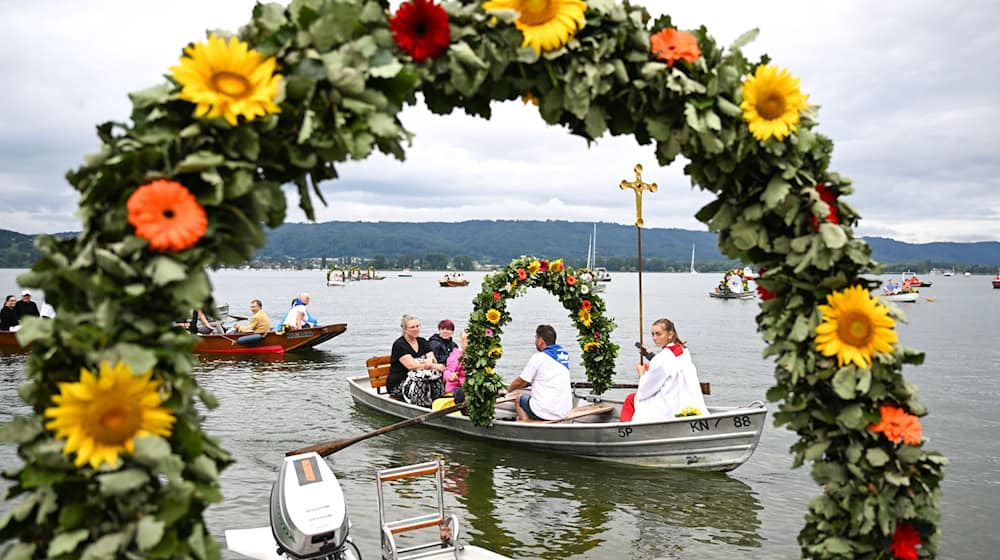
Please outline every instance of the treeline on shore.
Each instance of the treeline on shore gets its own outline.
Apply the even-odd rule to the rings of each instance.
[[[501,266],[521,255],[531,255],[541,258],[562,258],[574,266],[584,266],[595,227],[594,223],[561,221],[474,220],[461,222],[332,222],[303,224],[289,223],[268,232],[268,240],[249,264],[253,267],[312,268],[343,264],[374,266],[378,269],[417,268],[431,270],[474,270],[480,267]],[[866,238],[876,260],[885,264],[888,272],[912,271],[924,275],[934,268],[951,269],[958,273],[994,274],[1000,264],[1000,242],[941,242],[914,244],[878,237]],[[644,228],[643,233],[643,269],[652,272],[686,271],[690,269],[691,252],[694,247],[696,270],[708,272],[727,269],[738,264],[718,252],[716,233],[666,228]],[[616,271],[636,270],[636,228],[631,225],[596,223],[597,265]],[[29,268],[40,256],[34,245],[34,236],[0,229],[0,268]]]

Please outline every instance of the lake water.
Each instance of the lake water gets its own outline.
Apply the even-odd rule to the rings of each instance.
[[[344,489],[353,526],[350,532],[366,558],[378,557],[378,522],[374,470],[439,458],[446,464],[446,507],[458,513],[470,542],[516,558],[717,558],[726,557],[795,558],[800,554],[796,539],[808,501],[819,492],[805,468],[790,470],[793,433],[772,427],[770,418],[758,448],[747,464],[728,474],[659,471],[501,447],[422,427],[409,428],[360,442],[328,458]],[[346,287],[326,287],[324,271],[229,271],[212,273],[216,299],[231,304],[231,313],[248,315],[248,300],[260,297],[273,322],[300,289],[312,293],[311,312],[323,322],[347,322],[347,332],[309,353],[283,356],[201,357],[196,374],[199,382],[218,396],[222,406],[206,414],[205,426],[233,455],[237,462],[221,474],[225,501],[208,510],[210,528],[221,540],[224,529],[266,526],[269,490],[284,452],[306,445],[361,434],[391,422],[390,418],[353,405],[344,378],[363,373],[367,357],[388,353],[404,312],[421,317],[424,338],[434,333],[437,321],[447,317],[464,327],[482,274],[468,272],[469,288],[438,288],[438,273],[416,272],[408,279],[387,271],[385,280],[353,283]],[[916,304],[902,304],[910,323],[897,326],[901,344],[927,352],[926,364],[905,370],[931,412],[922,422],[930,446],[951,458],[944,483],[944,535],[940,558],[989,558],[1000,548],[995,520],[1000,516],[1000,397],[1000,290],[991,289],[989,277],[926,277],[935,283]],[[773,363],[760,358],[764,346],[755,330],[756,302],[712,300],[707,296],[720,274],[644,274],[644,340],[649,343],[649,325],[656,317],[670,317],[688,342],[701,377],[713,385],[709,403],[740,405],[763,399],[772,382]],[[578,361],[571,321],[555,299],[539,289],[509,304],[513,319],[503,338],[505,352],[497,370],[510,381],[533,351],[533,327],[551,322]],[[634,354],[627,351],[639,337],[637,275],[617,272],[603,297],[618,326],[613,338],[622,348],[616,382],[634,382]],[[24,355],[0,355],[0,422],[28,409],[16,396],[24,365]],[[431,496],[430,486],[406,485],[389,495],[397,507],[389,519],[408,517]],[[15,293],[17,271],[0,269],[0,291]],[[13,446],[0,446],[0,467],[18,464]],[[575,365],[573,377],[584,378],[582,367]],[[0,502],[0,514],[11,506]]]

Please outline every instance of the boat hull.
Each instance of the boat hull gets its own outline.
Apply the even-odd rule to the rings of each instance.
[[[733,292],[723,293],[709,292],[709,296],[713,298],[722,299],[729,299],[746,300],[753,299],[755,296],[754,292],[748,292],[743,292],[737,293]]]
[[[884,294],[879,296],[885,301],[898,302],[907,302],[911,303],[917,301],[919,296],[917,292],[912,292],[908,293],[900,293],[889,295]]]
[[[513,402],[498,406],[496,418],[489,427],[477,427],[465,416],[453,414],[426,421],[429,426],[506,445],[530,447],[549,452],[657,468],[675,468],[718,471],[729,471],[746,462],[755,450],[763,429],[767,411],[761,402],[749,407],[710,407],[709,415],[656,422],[617,422],[622,402],[604,398],[602,403],[614,405],[614,411],[600,416],[582,417],[571,423],[546,424],[514,421]],[[427,409],[391,399],[371,388],[368,376],[348,379],[351,396],[356,403],[397,418],[406,419],[428,413]]]
[[[214,334],[199,335],[199,340],[193,351],[197,353],[274,353],[291,352],[314,347],[331,339],[343,333],[346,329],[346,323],[324,325],[304,329],[285,331],[282,335],[270,330],[261,340],[248,344],[239,344],[242,337],[254,336],[253,333]]]
[[[468,280],[457,281],[453,280],[439,280],[439,285],[442,287],[463,287],[469,284]]]
[[[7,352],[21,352],[27,350],[21,346],[16,337],[16,332],[4,331],[0,331],[0,351]]]

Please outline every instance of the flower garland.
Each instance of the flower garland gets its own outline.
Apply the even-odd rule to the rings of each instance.
[[[582,351],[582,362],[588,379],[594,386],[594,392],[600,393],[610,388],[619,346],[611,341],[610,335],[616,324],[604,315],[605,307],[603,300],[591,291],[591,280],[581,280],[579,272],[571,267],[566,267],[561,259],[552,261],[522,256],[512,261],[504,268],[487,276],[483,281],[481,292],[475,296],[468,324],[468,342],[462,357],[463,364],[469,373],[464,387],[467,393],[478,397],[470,399],[470,416],[477,424],[484,425],[493,419],[495,394],[504,386],[502,379],[494,371],[497,359],[503,354],[500,340],[504,326],[511,320],[506,308],[507,300],[521,296],[531,287],[542,288],[556,297],[568,312],[577,330],[577,340]]]
[[[10,557],[220,557],[203,519],[204,508],[221,498],[218,474],[232,459],[201,427],[202,410],[216,403],[191,374],[193,338],[170,330],[171,320],[190,309],[213,305],[206,267],[242,263],[266,242],[265,227],[278,227],[286,216],[284,185],[295,185],[303,211],[312,219],[315,186],[338,175],[337,163],[366,158],[376,150],[401,160],[412,137],[397,118],[404,106],[423,100],[433,113],[464,112],[489,118],[492,103],[526,97],[544,121],[591,141],[606,135],[632,135],[640,145],[654,144],[658,163],[666,166],[683,155],[691,182],[717,196],[695,216],[717,234],[723,255],[760,266],[761,310],[756,322],[776,367],[768,398],[779,403],[774,422],[796,432],[792,465],[812,463],[811,476],[826,490],[810,502],[799,538],[802,555],[812,558],[935,556],[940,538],[940,495],[946,457],[927,449],[919,418],[928,413],[903,375],[903,366],[921,364],[924,355],[901,345],[893,325],[901,316],[866,295],[881,268],[852,229],[860,217],[848,202],[852,182],[829,169],[834,142],[818,133],[816,113],[792,72],[742,54],[757,32],[749,32],[724,49],[704,30],[678,31],[667,15],[653,19],[643,7],[606,1],[562,0],[497,0],[441,3],[409,0],[391,16],[377,0],[320,0],[258,5],[237,38],[211,34],[206,42],[188,46],[165,82],[132,94],[130,123],[99,125],[100,151],[66,177],[80,195],[81,233],[72,239],[40,238],[41,260],[19,280],[61,303],[57,319],[25,324],[18,339],[32,345],[21,393],[34,412],[2,425],[2,441],[16,444],[24,465],[5,470],[19,514],[5,518],[0,541],[12,540]],[[553,291],[572,315],[587,372],[599,389],[608,383],[617,350],[606,337],[613,326],[581,272],[526,257],[492,277],[474,302],[471,355],[466,353],[473,420],[487,422],[500,380],[493,372],[506,315],[505,301],[532,285]],[[156,395],[175,420],[141,427],[116,423],[128,409],[106,410],[110,448],[94,453],[83,444],[82,405],[67,399],[94,390],[77,371],[98,369],[106,362],[138,372],[155,371],[159,386],[142,398],[144,414],[160,414]]]

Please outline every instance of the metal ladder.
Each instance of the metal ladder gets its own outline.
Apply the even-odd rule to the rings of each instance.
[[[382,560],[415,560],[421,558],[439,558],[452,557],[458,560],[461,547],[458,543],[460,530],[458,519],[456,515],[445,516],[443,490],[443,467],[441,461],[438,460],[406,466],[380,470],[376,474],[378,484],[377,489],[382,555]],[[385,521],[385,503],[382,484],[394,481],[419,476],[434,476],[436,481],[437,505],[436,512],[396,521]],[[451,527],[451,537],[446,540],[439,540],[400,549],[395,540],[395,535],[406,532],[433,527],[439,527]]]

